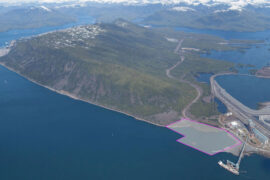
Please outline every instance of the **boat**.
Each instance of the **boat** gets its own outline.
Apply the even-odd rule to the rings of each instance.
[[[239,175],[239,172],[237,166],[233,165],[235,164],[229,161],[227,161],[227,164],[225,164],[221,161],[219,161],[218,164],[225,169],[236,175]]]
[[[247,136],[246,140],[244,144],[240,153],[239,159],[238,159],[237,163],[234,163],[228,160],[227,159],[227,163],[226,164],[221,161],[218,162],[219,165],[225,169],[236,175],[239,175],[239,169],[242,157],[243,157],[244,149],[245,151],[246,142],[247,142],[249,137]]]

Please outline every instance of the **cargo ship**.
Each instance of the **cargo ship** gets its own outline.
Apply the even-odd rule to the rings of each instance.
[[[247,136],[245,143],[243,145],[239,158],[236,164],[228,160],[227,159],[227,163],[226,164],[221,161],[218,162],[219,165],[225,169],[236,175],[239,175],[239,169],[242,157],[243,157],[244,149],[245,151],[246,142],[248,141],[248,137]]]
[[[236,175],[239,175],[239,170],[237,166],[233,163],[230,161],[228,159],[226,164],[221,161],[218,162],[219,165],[225,169]]]

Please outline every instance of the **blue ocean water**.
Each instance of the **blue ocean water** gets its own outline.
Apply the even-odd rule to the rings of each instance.
[[[270,79],[258,78],[254,76],[236,75],[228,75],[224,76],[220,76],[216,78],[217,82],[229,93],[234,97],[247,106],[251,108],[256,109],[258,108],[258,103],[261,102],[265,102],[270,101]]]
[[[180,27],[175,27],[174,29],[178,31],[182,31],[186,32],[203,34],[207,34],[220,37],[228,40],[233,39],[248,39],[257,40],[264,39],[269,40],[270,38],[270,30],[265,31],[253,32],[243,32],[227,31],[219,30],[203,29],[199,29]]]
[[[213,51],[209,54],[203,54],[202,56],[214,59],[228,61],[237,64],[253,65],[255,67],[250,67],[238,68],[236,65],[236,69],[241,73],[248,74],[250,69],[259,69],[265,66],[270,64],[270,30],[258,32],[234,32],[230,31],[208,30],[204,30],[188,28],[181,28],[177,27],[176,30],[195,33],[201,33],[213,35],[221,37],[227,39],[240,39],[263,40],[265,44],[260,44],[254,45],[249,48],[242,51]],[[223,87],[237,99],[244,104],[252,108],[257,108],[258,103],[263,102],[270,101],[270,80],[266,79],[248,76],[221,76],[217,78],[219,83]],[[198,81],[202,81],[209,82],[209,77],[206,73],[205,75],[201,74],[198,79]]]
[[[165,180],[183,179],[192,180],[198,179],[202,180],[255,179],[266,180],[270,178],[270,160],[256,155],[244,158],[241,165],[241,170],[245,172],[239,176],[235,176],[216,165],[219,159],[228,159],[236,161],[237,157],[224,153],[213,156],[209,156],[176,142],[181,136],[167,129],[136,120],[134,118],[61,95],[39,86],[12,72],[0,66],[0,180],[7,180],[55,180],[72,180],[76,179],[111,180],[148,180],[152,179]],[[0,36],[1,43],[29,35],[46,32],[46,28],[30,30],[34,34],[28,33],[28,30],[16,31],[16,35],[5,33]]]
[[[217,51],[212,51],[211,54],[206,55],[206,54],[201,56],[208,57],[213,59],[229,61],[238,64],[254,65],[254,67],[246,68],[237,68],[239,72],[243,73],[247,73],[248,72],[247,70],[256,68],[259,69],[269,64],[270,64],[270,44],[267,43],[263,45],[255,45],[248,49],[245,49],[245,51],[229,51],[225,52]]]
[[[269,64],[270,64],[270,31],[263,31],[265,32],[247,33],[240,34],[235,38],[255,39],[259,40],[263,40],[266,42],[261,45],[255,45],[248,49],[243,52],[239,51],[229,51],[225,52],[217,51],[213,51],[209,54],[203,56],[219,60],[223,60],[236,63],[237,64],[239,63],[248,65],[252,65],[255,67],[251,67],[237,68],[240,74],[247,74],[249,69],[259,69]],[[257,108],[258,103],[270,101],[270,79],[260,78],[249,76],[228,76],[224,75],[217,78],[217,79],[221,86],[227,90],[230,94],[241,102],[249,107],[253,108]],[[222,37],[226,37],[223,32],[218,31],[214,34]],[[234,35],[239,33],[229,32]]]
[[[210,77],[214,74],[208,73],[200,73],[196,78],[197,81],[200,82],[210,84]]]
[[[246,49],[243,51],[213,51],[212,50],[210,54],[202,54],[203,57],[214,58],[212,59],[223,60],[233,62],[237,64],[246,64],[246,65],[250,64],[256,66],[254,67],[249,67],[242,69],[237,68],[240,72],[247,73],[249,69],[257,68],[261,68],[266,65],[270,63],[270,30],[257,32],[240,32],[228,31],[216,30],[198,29],[178,27],[176,27],[175,30],[180,31],[195,33],[206,34],[217,36],[226,39],[234,39],[257,40],[262,40],[265,42],[262,44],[257,44],[252,46],[248,49]]]
[[[94,179],[108,180],[135,180],[139,179],[144,180],[156,179],[161,180],[188,179],[192,180],[197,179],[213,180],[220,179],[270,179],[270,160],[256,155],[244,158],[240,168],[248,173],[242,173],[239,177],[235,176],[221,168],[217,164],[218,160],[223,159],[238,160],[230,154],[223,153],[213,156],[209,156],[176,142],[181,136],[166,128],[159,127],[140,121],[128,116],[63,96],[35,84],[0,66],[0,180],[15,180],[19,179],[26,180],[46,179],[55,180]]]

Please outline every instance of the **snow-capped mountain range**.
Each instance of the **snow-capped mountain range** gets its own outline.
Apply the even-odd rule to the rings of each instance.
[[[248,5],[261,5],[270,4],[270,0],[0,0],[0,3],[8,4],[35,3],[75,3],[77,4],[89,2],[106,3],[115,3],[136,4],[175,4],[184,3],[190,5],[199,5],[199,4],[211,6],[211,5],[226,4],[235,7],[242,7]]]
[[[217,12],[227,11],[234,10],[240,11],[249,5],[256,7],[259,7],[270,8],[270,0],[0,0],[0,5],[8,6],[11,5],[21,5],[29,3],[40,4],[59,4],[55,7],[59,7],[86,6],[88,2],[89,3],[112,4],[138,5],[156,4],[169,5],[177,5],[195,6],[202,5],[210,7],[221,5],[225,5],[228,7],[225,9],[219,9]],[[181,7],[173,9],[178,10],[183,10],[187,11],[186,7]],[[47,8],[46,6],[42,6],[42,7]]]
[[[16,26],[17,19],[20,19],[22,15],[29,14],[34,17],[27,16],[26,19],[30,18],[31,19],[36,18],[39,23],[40,19],[44,19],[44,24],[55,24],[55,22],[62,23],[62,18],[67,22],[72,22],[77,18],[81,16],[88,16],[95,17],[97,22],[112,22],[118,18],[123,18],[126,20],[131,21],[140,19],[142,24],[146,24],[172,26],[185,27],[239,31],[261,31],[266,29],[270,29],[270,0],[57,0],[0,0],[0,19],[7,21],[10,25],[10,28],[14,28],[14,23]],[[32,24],[28,27],[36,27],[36,24]],[[14,21],[10,20],[11,17],[16,17]],[[8,29],[6,25],[2,27]],[[69,17],[66,20],[65,16]]]

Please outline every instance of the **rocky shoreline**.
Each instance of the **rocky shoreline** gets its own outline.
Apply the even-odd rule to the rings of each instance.
[[[152,122],[142,118],[137,117],[127,113],[120,110],[115,109],[92,102],[91,102],[88,100],[83,99],[76,96],[68,92],[54,89],[48,86],[43,85],[39,83],[34,80],[23,75],[21,73],[10,67],[9,67],[3,63],[0,62],[0,65],[10,70],[11,71],[16,73],[30,81],[38,85],[43,87],[60,94],[63,95],[67,96],[75,100],[78,100],[83,101],[87,103],[95,105],[103,108],[121,113],[129,116],[141,121],[145,122],[161,127],[166,127],[166,125],[155,123]],[[11,41],[10,45],[3,48],[0,48],[0,57],[7,55],[10,51],[13,46],[15,45],[16,41],[14,40],[15,41]]]

